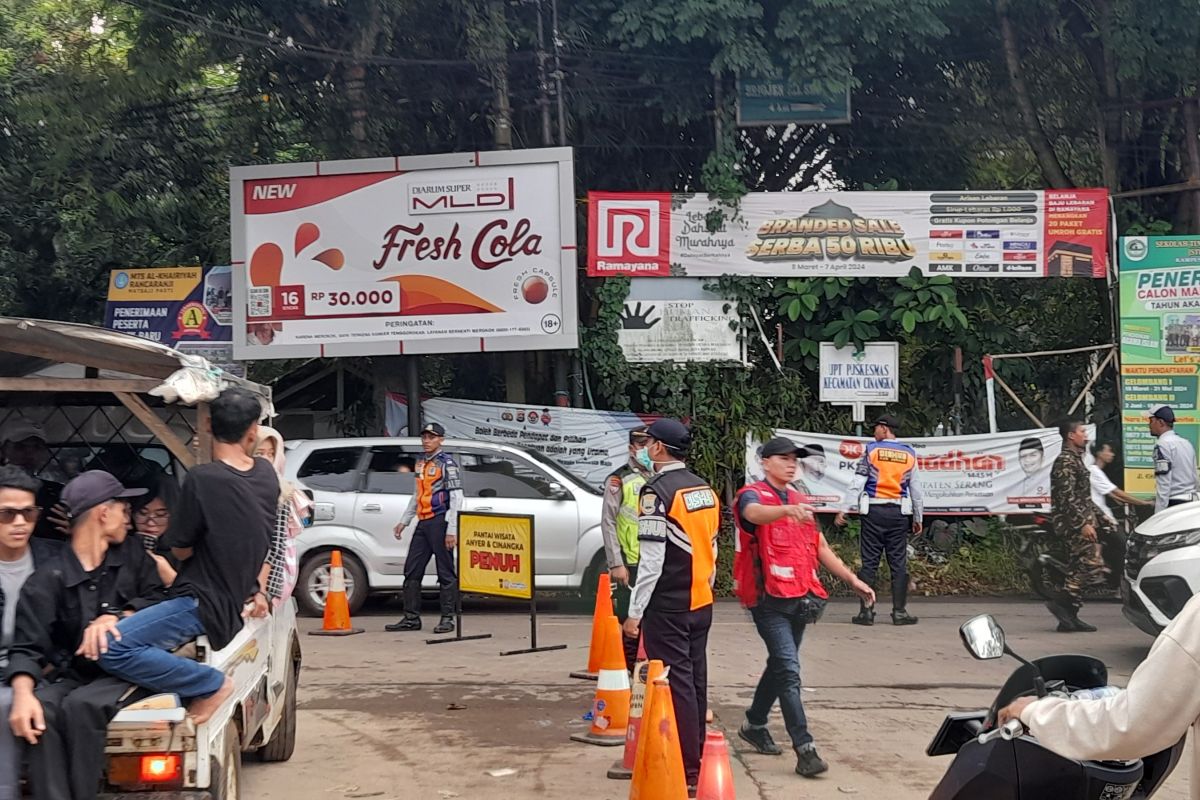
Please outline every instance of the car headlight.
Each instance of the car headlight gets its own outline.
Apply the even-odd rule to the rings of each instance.
[[[1171,534],[1147,540],[1146,545],[1149,549],[1160,552],[1200,544],[1200,528]]]

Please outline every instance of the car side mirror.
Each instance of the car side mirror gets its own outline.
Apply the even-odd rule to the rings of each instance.
[[[561,484],[557,482],[551,482],[548,488],[552,499],[559,500],[569,500],[573,499],[573,495]]]
[[[976,659],[985,660],[1001,658],[1005,653],[1005,638],[1003,630],[991,615],[986,614],[974,617],[964,622],[960,629],[960,635],[967,649]]]

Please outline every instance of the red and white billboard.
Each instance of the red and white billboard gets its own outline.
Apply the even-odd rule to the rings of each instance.
[[[1044,191],[864,192],[796,192],[747,194],[731,209],[703,195],[593,192],[589,194],[588,275],[598,277],[618,275],[707,277],[723,275],[784,276],[901,277],[915,267],[925,274],[958,277],[1104,277],[1108,269],[1108,194],[1103,188]],[[708,228],[715,211],[722,211],[724,220],[716,231]]]
[[[242,167],[231,169],[231,239],[234,269],[234,356],[240,359],[576,348],[578,344],[572,161],[569,148]]]

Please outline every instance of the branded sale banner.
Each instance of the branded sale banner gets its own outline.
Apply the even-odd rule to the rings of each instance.
[[[705,276],[735,275],[776,276],[901,277],[915,267],[925,274],[959,277],[1102,277],[1107,274],[1108,194],[1102,189],[1000,192],[823,192],[750,193],[739,201],[736,212],[703,195],[589,192],[588,275]],[[717,231],[709,232],[709,221],[717,211],[724,211],[725,220]]]
[[[569,148],[550,149],[233,168],[231,172],[231,239],[234,263],[235,354],[239,359],[577,348],[576,253],[572,162]]]
[[[1061,449],[1061,438],[1056,428],[979,435],[901,439],[918,453],[918,479],[923,493],[925,514],[1009,514],[1032,513],[1050,510],[1050,470]],[[821,510],[833,512],[857,507],[857,498],[850,495],[855,470],[870,439],[778,429],[773,435],[787,437],[806,449],[809,455],[801,459],[793,486]],[[751,439],[746,448],[747,481],[759,481],[763,475],[759,450],[762,443]]]
[[[440,398],[422,400],[424,423],[436,422],[445,426],[446,437],[518,445],[544,454],[587,483],[599,487],[610,473],[628,461],[628,431],[652,421],[656,417],[625,412],[496,403]],[[407,401],[403,395],[390,394],[387,401],[386,422],[388,435],[398,436],[407,435]]]
[[[461,592],[532,600],[534,591],[534,517],[527,515],[505,515],[477,512],[461,512],[458,518],[459,583]]]
[[[1200,415],[1197,410],[1197,396],[1200,371],[1200,237],[1123,237],[1120,242],[1120,347],[1123,394],[1123,430],[1126,491],[1148,499],[1154,495],[1153,451],[1155,440],[1148,428],[1146,411],[1159,404],[1169,405],[1176,414],[1176,432],[1196,445],[1200,436]]]
[[[230,266],[188,266],[113,270],[110,274],[104,327],[174,347],[181,352],[201,356],[235,374],[243,374],[244,369],[232,363],[232,275]]]

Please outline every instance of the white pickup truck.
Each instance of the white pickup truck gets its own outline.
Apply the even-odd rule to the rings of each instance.
[[[100,800],[239,800],[242,753],[255,752],[261,761],[286,761],[292,756],[296,735],[296,697],[301,658],[294,601],[290,599],[265,619],[249,619],[243,629],[225,649],[213,653],[202,636],[194,645],[194,657],[232,677],[236,686],[232,696],[207,723],[195,726],[174,695],[157,695],[123,709],[109,725],[106,753],[105,787]]]

